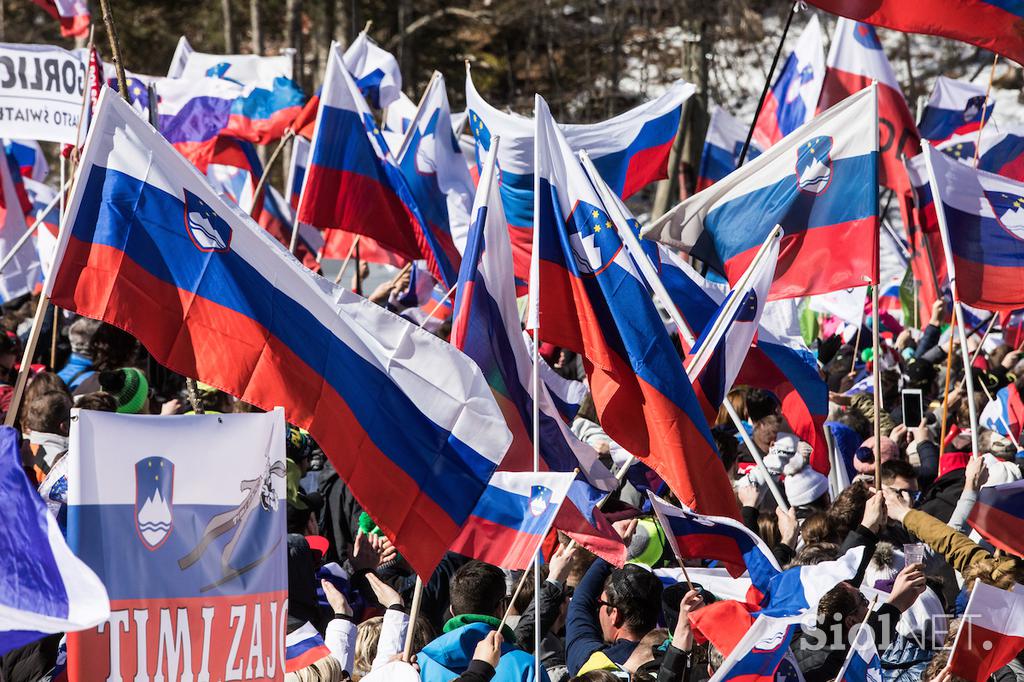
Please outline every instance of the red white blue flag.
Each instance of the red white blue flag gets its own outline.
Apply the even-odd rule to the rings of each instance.
[[[451,547],[452,551],[508,570],[525,570],[532,564],[559,511],[576,476],[571,472],[499,472],[494,474],[460,534]]]
[[[877,137],[880,157],[878,183],[900,192],[904,191],[906,182],[903,170],[903,159],[915,156],[920,150],[919,134],[896,77],[873,27],[843,18],[837,21],[827,60],[826,74],[818,104],[818,112],[829,109],[853,94],[866,88],[877,81],[878,95],[877,118],[878,133]]]
[[[534,401],[537,400],[539,453],[539,471],[576,472],[568,492],[568,503],[563,505],[554,526],[568,533],[585,547],[615,563],[621,564],[625,558],[625,548],[610,523],[594,505],[617,488],[617,481],[599,459],[598,453],[575,436],[563,419],[546,381],[538,382],[539,395],[535,395],[532,386],[533,366],[528,345],[522,333],[516,300],[510,241],[500,199],[495,158],[501,145],[496,139],[483,167],[474,208],[474,221],[470,231],[455,298],[456,311],[450,342],[471,357],[483,371],[513,434],[513,442],[501,465],[501,471],[532,471],[534,467]],[[538,372],[545,368],[543,359],[538,357]]]
[[[992,311],[1012,310],[1024,306],[1024,240],[1024,183],[968,167],[926,146],[925,153],[934,173],[931,184],[934,199],[946,253],[946,266],[958,300],[968,305]]]
[[[949,666],[953,677],[969,680],[987,680],[999,669],[1013,660],[1024,648],[1024,595],[1019,591],[1002,590],[978,580],[972,589],[949,659]]]
[[[939,75],[936,79],[931,95],[922,113],[918,128],[922,139],[940,142],[957,135],[976,133],[984,122],[991,121],[992,113],[995,105],[994,101],[986,104],[986,96],[985,87],[968,82],[954,79]]]
[[[91,19],[89,8],[86,0],[31,0],[37,5],[42,8],[55,19],[59,20],[62,37],[83,37],[88,35]]]
[[[1015,126],[997,129],[993,126],[985,126],[980,135],[980,154],[977,150],[979,138],[978,132],[954,136],[937,145],[936,148],[961,162],[974,167],[977,154],[977,168],[1019,181],[1024,181],[1024,129]]]
[[[463,525],[512,438],[477,365],[452,346],[362,298],[311,273],[250,218],[214,193],[203,177],[111,90],[104,91],[68,207],[53,275],[47,282],[47,294],[59,306],[119,326],[136,336],[161,364],[267,409],[283,405],[290,422],[310,431],[358,499],[419,574],[428,576]]]
[[[809,121],[814,116],[825,75],[825,61],[821,29],[817,15],[812,13],[794,49],[788,56],[768,93],[754,130],[754,137],[761,146],[766,149]]]
[[[1024,557],[1024,481],[1015,481],[1006,484],[982,487],[979,491],[978,498],[967,519],[970,526],[995,547],[1018,557]]]
[[[111,605],[110,619],[97,628],[68,635],[68,670],[70,679],[98,679],[158,675],[165,679],[242,677],[269,681],[282,678],[281,641],[287,617],[288,579],[286,541],[285,422],[282,410],[259,414],[167,417],[125,415],[87,410],[77,411],[71,430],[68,501],[68,541],[73,550],[107,587]],[[167,655],[167,642],[177,642],[175,655]]]
[[[573,151],[586,150],[603,178],[620,197],[627,198],[650,183],[667,177],[668,156],[679,127],[683,105],[695,90],[693,85],[678,80],[662,95],[606,121],[592,124],[558,126]],[[475,139],[477,168],[481,167],[493,135],[503,139],[498,163],[501,173],[501,194],[512,240],[516,276],[521,284],[528,282],[534,223],[534,125],[530,119],[501,111],[485,101],[477,91],[467,68],[466,89],[469,126]]]
[[[776,224],[785,230],[770,299],[792,298],[865,284],[865,276],[876,277],[878,250],[878,147],[876,134],[877,88],[867,88],[821,114],[757,158],[709,188],[687,199],[645,229],[644,236],[690,253],[735,285]],[[820,262],[829,262],[828,269],[816,266]]]
[[[747,127],[721,107],[715,105],[712,109],[701,157],[696,186],[697,192],[705,189],[734,171],[737,167],[747,133]],[[744,161],[750,161],[760,155],[762,150],[759,144],[752,140]]]
[[[400,67],[395,57],[372,41],[363,30],[345,51],[343,58],[344,65],[355,81],[358,88],[370,105],[377,109],[385,109],[401,95],[402,79]]]
[[[685,505],[702,513],[735,517],[738,512],[730,484],[716,452],[711,435],[684,369],[634,261],[624,248],[617,231],[632,226],[615,224],[558,126],[554,122],[543,99],[536,98],[536,173],[534,238],[528,328],[536,330],[540,339],[582,354],[599,420],[609,436],[659,474]]]
[[[857,20],[905,32],[942,36],[965,42],[1006,56],[1020,64],[1024,62],[1024,7],[1017,3],[1003,0],[941,0],[933,2],[907,2],[903,0],[877,0],[867,3],[856,0],[810,0],[810,4],[830,12]]]
[[[330,651],[319,633],[311,623],[307,622],[302,626],[286,635],[285,642],[285,661],[284,672],[294,672],[311,665],[331,655]]]
[[[761,613],[712,676],[709,682],[773,682],[790,649],[790,641],[800,625],[800,616],[775,617]]]
[[[21,176],[40,182],[44,181],[49,172],[49,165],[37,140],[6,139],[4,143],[8,156],[14,159]]]

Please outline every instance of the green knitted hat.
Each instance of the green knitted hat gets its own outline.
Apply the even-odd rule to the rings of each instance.
[[[127,414],[137,414],[141,412],[148,396],[148,382],[143,372],[136,368],[129,367],[116,370],[124,374],[124,387],[114,395],[117,402],[117,412]]]

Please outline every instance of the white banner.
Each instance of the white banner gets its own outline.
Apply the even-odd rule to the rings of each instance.
[[[86,64],[71,52],[57,47],[45,45],[19,45],[4,43],[0,45],[0,137],[9,137],[67,143],[74,143],[81,111],[86,69]]]

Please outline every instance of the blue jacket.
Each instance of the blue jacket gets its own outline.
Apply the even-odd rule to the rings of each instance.
[[[607,578],[614,568],[611,564],[598,557],[592,564],[575,589],[567,610],[566,623],[566,661],[570,676],[577,676],[579,672],[595,654],[604,654],[596,667],[606,667],[609,662],[620,666],[630,657],[638,643],[627,640],[619,640],[609,645],[604,641],[598,616],[599,602]]]
[[[431,642],[415,656],[421,671],[421,679],[425,682],[450,682],[466,671],[472,658],[476,646],[494,627],[482,622],[477,622],[459,627],[444,634]],[[535,682],[534,656],[505,641],[502,645],[502,653],[492,682]],[[541,682],[548,682],[546,671],[541,669]]]
[[[76,353],[71,353],[65,366],[58,372],[58,376],[64,381],[69,390],[73,390],[84,381],[95,373],[92,367],[92,360],[86,356]]]

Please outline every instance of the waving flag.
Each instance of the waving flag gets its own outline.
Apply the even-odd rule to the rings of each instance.
[[[980,134],[981,145],[977,165],[978,169],[994,173],[1018,181],[1024,181],[1024,128],[1014,127],[997,130],[994,126],[987,126]],[[952,137],[935,147],[964,164],[974,167],[979,136],[977,132]]]
[[[882,679],[881,664],[879,654],[874,639],[874,631],[870,626],[860,625],[854,629],[855,634],[849,650],[838,678],[839,682],[873,682]]]
[[[995,547],[1018,557],[1024,557],[1024,481],[1015,481],[1006,484],[982,487],[978,493],[978,500],[972,509],[967,521],[981,536]]]
[[[754,682],[775,680],[777,672],[789,653],[792,637],[801,624],[798,616],[775,617],[761,613],[708,681],[710,682]]]
[[[440,73],[435,73],[409,126],[409,130],[404,143],[396,155],[396,161],[424,220],[423,233],[430,248],[430,257],[427,261],[434,276],[449,290],[456,283],[469,224],[469,216],[475,191],[467,164],[452,130],[451,113],[445,88],[445,82]]]
[[[4,151],[4,158],[0,160],[0,253],[7,254],[11,248],[27,230],[26,213],[32,213],[32,204],[28,198],[21,176],[12,171],[12,160]],[[33,291],[40,278],[40,265],[36,253],[31,249],[22,248],[16,253],[0,275],[0,302],[6,302],[24,294]]]
[[[649,499],[668,540],[681,564],[687,560],[702,559],[715,560],[722,564],[735,579],[748,572],[753,586],[764,594],[768,589],[770,580],[782,571],[770,550],[760,538],[740,523],[731,518],[701,515],[669,504],[653,493],[648,492]]]
[[[297,210],[302,187],[307,169],[309,160],[310,143],[304,138],[296,135],[293,139],[291,159],[286,181],[286,188],[288,203],[292,208]]]
[[[826,74],[817,110],[823,111],[878,81],[878,151],[881,156],[879,171],[879,183],[898,192],[906,190],[901,159],[915,156],[920,150],[920,140],[914,121],[891,66],[872,26],[841,18],[837,22],[827,61]]]
[[[924,109],[918,128],[923,139],[939,142],[956,135],[976,133],[983,123],[991,120],[995,102],[986,105],[986,94],[983,86],[938,75],[930,97]]]
[[[716,454],[711,435],[686,374],[634,262],[624,249],[616,230],[632,228],[614,223],[542,99],[536,98],[537,180],[534,241],[528,328],[537,330],[540,340],[581,353],[600,422],[610,437],[658,473],[685,505],[702,513],[735,517],[738,511],[723,467]]]
[[[400,67],[394,56],[374,43],[363,30],[344,52],[343,63],[355,81],[358,88],[371,106],[376,109],[385,109],[400,96],[402,85],[402,79]]]
[[[758,330],[761,315],[764,310],[775,273],[781,234],[773,235],[762,253],[760,262],[753,264],[739,284],[730,291],[697,339],[688,359],[688,373],[704,403],[705,415],[711,424],[741,370]]]
[[[5,614],[0,629],[0,655],[50,634],[93,627],[110,617],[110,605],[104,584],[89,567],[73,554],[66,543],[56,520],[24,474],[18,449],[19,435],[12,427],[0,427],[0,512],[5,520],[0,526],[0,547],[5,558],[0,575],[0,609]]]
[[[301,627],[286,635],[285,646],[285,659],[284,672],[295,672],[331,655],[330,651],[317,630],[311,623],[305,622]]]
[[[755,138],[762,147],[766,149],[809,121],[814,116],[825,74],[825,63],[821,29],[816,13],[811,15],[794,50],[789,54],[769,92],[757,121],[754,131]]]
[[[549,531],[575,477],[573,473],[498,472],[494,474],[486,490],[478,502],[462,532],[452,545],[452,551],[509,570],[525,570],[529,568]]]
[[[50,16],[59,21],[61,28],[61,36],[66,37],[83,37],[88,35],[91,19],[89,8],[86,0],[31,0],[38,6],[44,9]]]
[[[770,298],[791,298],[865,284],[865,277],[877,272],[878,237],[877,190],[876,88],[868,88],[826,111],[723,180],[682,202],[648,227],[643,236],[686,251],[735,284],[775,225],[782,225],[784,235]],[[828,262],[828,269],[814,264]]]
[[[696,186],[697,192],[705,189],[726,176],[737,168],[739,157],[746,139],[747,127],[738,121],[721,107],[715,105],[712,109],[701,157]],[[749,162],[761,154],[761,147],[752,140],[745,160]]]
[[[771,579],[767,596],[767,603],[764,612],[771,615],[780,616],[803,614],[816,609],[822,597],[841,582],[852,579],[856,574],[863,560],[864,547],[855,547],[836,560],[822,562],[814,565],[790,567]]]
[[[905,32],[942,36],[965,42],[1006,56],[1019,63],[1024,63],[1024,9],[1019,4],[997,0],[940,0],[936,2],[921,3],[898,0],[876,0],[867,4],[856,0],[810,0],[810,4],[830,12],[857,20]]]
[[[1020,349],[1024,344],[1024,309],[1019,309],[1002,313],[1000,323],[1004,343],[1015,349]]]
[[[296,219],[319,228],[334,228],[365,235],[403,257],[413,260],[421,257],[418,221],[411,211],[415,204],[401,175],[380,135],[375,122],[352,78],[342,64],[338,45],[332,45],[312,142],[309,161]]]
[[[651,182],[667,177],[667,164],[669,152],[679,127],[683,105],[695,90],[693,85],[678,80],[661,96],[606,121],[594,124],[558,126],[573,151],[586,150],[605,181],[623,198],[627,198]],[[501,173],[501,195],[512,239],[516,277],[524,284],[529,278],[534,219],[534,124],[529,119],[500,111],[484,101],[477,91],[467,68],[466,90],[469,124],[476,143],[477,168],[481,166],[493,136],[499,136],[503,141],[498,163]]]
[[[382,115],[382,133],[389,147],[396,150],[401,149],[405,141],[406,134],[419,109],[418,105],[403,93],[399,93],[399,97],[389,105]],[[445,93],[445,106],[447,107],[447,97]],[[450,106],[448,112],[449,119],[451,119]]]
[[[910,244],[911,254],[911,267],[915,280],[919,283],[918,298],[921,320],[929,319],[932,305],[941,297],[948,283],[945,254],[923,154],[906,161],[906,170],[912,191],[904,195],[900,207]]]
[[[986,680],[1000,668],[1012,661],[1024,648],[1024,592],[998,589],[977,579],[972,590],[949,659],[951,674],[956,677],[968,680]]]
[[[539,464],[542,471],[579,472],[568,491],[569,504],[563,505],[554,526],[569,533],[587,548],[621,565],[625,558],[625,548],[611,525],[595,507],[598,500],[616,489],[617,481],[599,460],[597,451],[577,439],[562,418],[545,381],[539,383],[537,397],[532,390],[532,360],[521,328],[514,287],[511,247],[498,191],[495,160],[501,146],[495,141],[499,148],[488,153],[473,209],[475,218],[471,228],[456,292],[456,313],[450,342],[471,357],[483,371],[513,434],[513,442],[501,465],[501,471],[533,471],[534,399],[538,401]]]
[[[429,575],[465,521],[512,439],[480,370],[466,356],[434,336],[308,271],[244,214],[215,195],[202,177],[126,104],[107,89],[101,99],[67,211],[53,277],[47,280],[48,293],[56,305],[121,327],[137,337],[161,364],[267,409],[284,405],[290,422],[310,431],[365,509],[372,515],[419,574]]]
[[[44,181],[49,172],[49,167],[44,154],[37,140],[27,140],[9,139],[4,141],[4,145],[9,158],[13,158],[18,168],[19,175],[40,182]]]
[[[59,230],[59,203],[53,203],[58,194],[47,185],[26,178],[24,182],[32,208],[30,221],[41,220],[35,234],[35,242],[40,264],[41,275],[44,279],[51,271]],[[48,206],[50,211],[44,211]]]
[[[172,70],[167,77],[194,80],[206,77],[225,78],[245,86],[274,82],[275,78],[293,79],[293,56],[286,54],[271,56],[264,56],[252,54],[234,54],[230,55],[196,52],[182,36],[172,60]],[[173,68],[180,58],[180,65],[176,71]]]
[[[925,151],[934,171],[932,189],[937,211],[941,211],[939,225],[946,252],[946,267],[955,286],[958,300],[972,306],[994,311],[1011,310],[1024,306],[1024,289],[1020,286],[1024,278],[1024,184],[965,166],[927,147]]]

